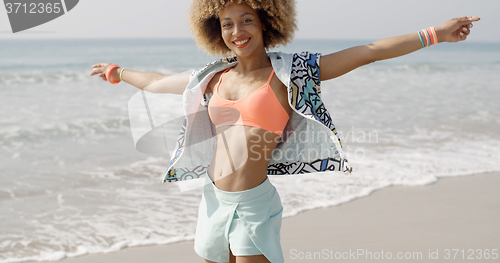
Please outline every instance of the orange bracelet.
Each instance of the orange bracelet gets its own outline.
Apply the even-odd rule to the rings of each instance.
[[[112,84],[117,84],[121,81],[120,80],[116,81],[111,81],[110,78],[110,74],[113,69],[119,68],[119,66],[114,64],[113,64],[109,66],[108,67],[106,71],[106,74],[105,75],[108,81]]]
[[[435,39],[434,44],[440,43],[438,41],[437,34],[434,27],[430,27],[432,34],[433,32],[433,36]]]
[[[426,31],[427,32],[430,39],[430,45],[433,45],[434,43],[434,39],[431,31],[430,28],[427,28]]]

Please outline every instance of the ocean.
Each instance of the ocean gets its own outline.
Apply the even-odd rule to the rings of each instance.
[[[201,188],[182,193],[175,184],[161,183],[169,161],[166,155],[152,155],[141,153],[135,149],[128,112],[128,102],[139,90],[125,83],[112,85],[96,76],[90,77],[91,65],[106,62],[141,71],[151,71],[169,75],[200,68],[215,59],[201,52],[191,39],[96,39],[62,40],[0,40],[0,262],[47,261],[93,253],[116,251],[127,247],[171,243],[194,238]],[[323,82],[321,87],[322,97],[340,134],[353,173],[349,176],[336,172],[281,177],[269,176],[282,198],[285,218],[303,211],[341,204],[392,185],[420,186],[435,183],[439,177],[461,176],[500,170],[500,43],[463,42],[458,44],[442,43],[396,59],[381,61],[362,67],[336,79]],[[297,40],[290,45],[278,49],[287,52],[311,51],[326,54],[357,45],[368,44],[369,40]],[[171,114],[180,112],[181,95],[169,94]]]

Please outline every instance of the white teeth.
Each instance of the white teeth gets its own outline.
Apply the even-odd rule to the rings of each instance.
[[[245,39],[247,40],[239,41],[238,41],[233,42],[237,45],[242,45],[249,41],[249,39]]]

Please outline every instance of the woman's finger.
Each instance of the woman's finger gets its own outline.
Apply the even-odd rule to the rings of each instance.
[[[471,21],[478,21],[481,19],[479,17],[475,16],[467,16],[467,18]]]
[[[468,22],[472,21],[474,22],[475,21],[479,21],[480,19],[479,17],[475,16],[463,16],[461,17],[455,18],[461,22],[470,21]]]
[[[91,76],[102,73],[102,71],[98,68],[93,68],[92,72],[90,74]]]
[[[463,27],[462,29],[465,34],[468,35],[470,34],[470,29],[466,27]]]
[[[464,32],[460,32],[459,35],[459,41],[463,41],[466,40],[467,36]]]
[[[454,28],[458,28],[463,27],[471,28],[472,26],[472,22],[479,21],[480,19],[479,17],[471,16],[465,16],[460,18],[452,19],[456,21],[455,22]]]

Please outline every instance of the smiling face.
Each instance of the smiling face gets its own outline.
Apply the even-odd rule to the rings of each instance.
[[[220,21],[222,37],[227,47],[233,51],[237,56],[242,57],[248,56],[260,52],[265,52],[263,36],[263,27],[259,17],[258,13],[249,6],[245,4],[231,4],[222,11],[220,15]]]

